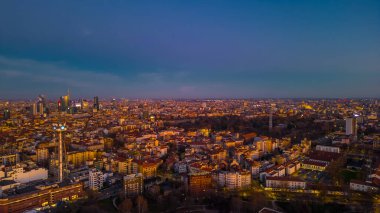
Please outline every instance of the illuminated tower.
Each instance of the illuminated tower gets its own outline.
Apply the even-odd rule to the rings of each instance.
[[[45,114],[44,113],[44,104],[41,102],[39,102],[37,106],[37,113],[41,115]]]
[[[37,98],[37,103],[36,101],[37,107],[37,112],[39,115],[43,115],[45,113],[46,103],[46,99],[44,95],[39,95]]]
[[[59,104],[60,102],[60,111],[62,111],[63,112],[68,110],[69,104],[69,97],[67,94],[66,96],[62,96],[60,99]]]
[[[81,108],[83,109],[87,109],[89,105],[88,101],[84,99],[82,99],[81,102]]]
[[[61,97],[60,100],[60,111],[64,112],[68,111],[70,104],[70,92],[68,89],[67,95]]]
[[[116,109],[117,107],[117,103],[115,98],[113,98],[111,102],[112,104],[112,109]]]
[[[65,124],[53,124],[53,127],[54,131],[58,132],[59,139],[58,148],[58,168],[59,172],[58,175],[58,182],[62,182],[63,180],[63,147],[62,132],[66,131],[67,128],[66,128]]]
[[[32,105],[31,112],[32,110],[32,115],[36,116],[38,113],[38,107],[37,103],[33,103]]]
[[[3,113],[3,119],[6,120],[10,119],[11,114],[10,116],[10,110],[9,109],[5,109]]]

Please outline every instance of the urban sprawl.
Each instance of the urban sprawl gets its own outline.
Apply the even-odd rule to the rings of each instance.
[[[41,95],[31,101],[0,101],[0,212],[209,212],[290,212],[295,209],[306,212],[315,210],[368,212],[380,210],[380,126],[379,122],[380,102],[374,99],[263,99],[195,100],[138,100],[94,98],[88,99],[73,99],[69,93],[54,100]]]

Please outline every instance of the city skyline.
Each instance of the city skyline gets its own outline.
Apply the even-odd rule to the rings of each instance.
[[[69,88],[73,91],[73,97],[95,97],[177,99],[238,98],[358,98],[363,97],[380,98],[380,80],[380,3],[375,1],[329,1],[307,2],[300,1],[284,2],[231,2],[213,1],[129,3],[125,2],[42,2],[38,4],[27,1],[19,3],[5,1],[0,3],[0,99],[28,99],[39,94],[46,94],[49,99],[56,100]]]

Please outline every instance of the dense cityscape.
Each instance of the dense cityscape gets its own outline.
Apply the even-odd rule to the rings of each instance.
[[[0,182],[0,212],[219,212],[333,212],[340,211],[365,212],[378,211],[380,202],[380,128],[378,116],[380,104],[377,99],[253,99],[219,100],[146,100],[104,99],[98,96],[91,99],[72,99],[69,91],[57,101],[41,95],[29,101],[0,101],[2,115],[0,126],[1,159]]]
[[[0,213],[256,213],[380,213],[380,0],[375,0],[232,0],[137,0],[67,0],[63,1],[35,0],[0,0]]]

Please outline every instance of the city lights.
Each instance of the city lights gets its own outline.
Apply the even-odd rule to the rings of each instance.
[[[0,1],[0,213],[84,213],[213,212],[246,213],[380,212],[380,1],[230,1],[53,1]]]

